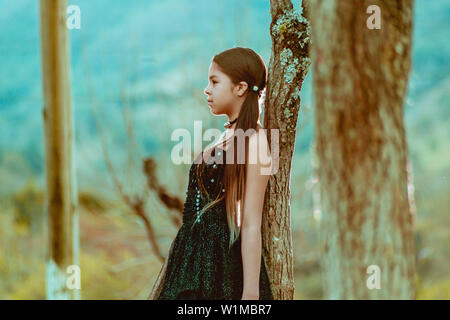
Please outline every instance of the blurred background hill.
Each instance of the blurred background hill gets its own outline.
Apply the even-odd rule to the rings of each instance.
[[[170,160],[171,149],[175,144],[170,138],[174,129],[185,128],[192,132],[194,120],[202,120],[204,130],[212,127],[220,129],[227,118],[214,116],[209,113],[204,93],[210,61],[214,54],[236,45],[250,47],[260,54],[268,66],[271,50],[269,1],[205,0],[130,1],[80,0],[68,2],[81,8],[81,29],[70,30],[72,103],[75,129],[75,151],[80,210],[82,293],[83,299],[144,299],[148,294],[162,264],[152,255],[143,225],[120,199],[106,168],[101,142],[102,138],[115,169],[130,194],[139,192],[143,185],[141,162],[145,156],[157,159],[159,180],[169,192],[184,199],[190,165],[175,165]],[[18,0],[0,0],[0,299],[45,299],[45,271],[46,229],[43,204],[44,171],[41,68],[38,1]],[[416,213],[415,231],[418,268],[417,286],[420,299],[450,299],[450,246],[449,218],[450,196],[450,43],[448,39],[450,28],[450,2],[443,0],[416,0],[414,18],[413,63],[405,109],[405,122],[414,182]],[[297,299],[321,299],[322,295],[318,258],[318,232],[320,213],[314,210],[314,190],[318,186],[313,176],[312,144],[314,140],[311,70],[302,88],[302,104],[297,126],[297,136],[291,176],[292,214]],[[167,221],[168,211],[150,192],[146,202],[146,212],[154,223],[164,256],[177,230]],[[131,145],[126,134],[131,122],[136,145]]]

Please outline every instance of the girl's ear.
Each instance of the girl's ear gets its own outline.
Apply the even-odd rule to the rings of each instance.
[[[236,85],[234,89],[235,89],[236,94],[241,97],[242,96],[244,95],[248,87],[248,85],[245,81],[241,81]]]

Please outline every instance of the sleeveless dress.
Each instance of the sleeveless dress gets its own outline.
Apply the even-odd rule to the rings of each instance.
[[[183,223],[174,240],[172,251],[168,258],[165,276],[161,290],[156,298],[158,300],[194,299],[199,300],[241,300],[243,291],[243,268],[241,252],[241,239],[240,235],[229,251],[229,230],[226,213],[226,208],[224,199],[208,210],[198,219],[197,212],[203,208],[207,201],[206,196],[200,192],[196,176],[196,168],[199,164],[193,162],[189,172],[189,180],[183,212]],[[212,155],[216,159],[222,155],[223,160],[205,164],[205,170],[202,174],[203,183],[209,194],[211,199],[215,199],[219,192],[224,192],[222,181],[225,165],[225,156],[226,150],[219,148],[213,148]],[[262,254],[259,282],[259,300],[273,300],[270,284]],[[190,229],[197,218],[199,221]],[[217,149],[217,157],[214,156]]]

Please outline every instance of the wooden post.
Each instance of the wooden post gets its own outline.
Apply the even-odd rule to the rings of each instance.
[[[46,289],[47,299],[80,299],[80,290],[71,288],[70,279],[77,274],[68,273],[67,266],[78,265],[78,254],[79,248],[76,182],[72,150],[72,127],[70,81],[70,68],[67,31],[66,24],[66,12],[67,4],[66,0],[40,0],[40,9],[41,43],[43,96],[44,101],[43,112],[45,147],[46,188],[45,205],[48,221],[49,247],[47,254],[46,279]]]

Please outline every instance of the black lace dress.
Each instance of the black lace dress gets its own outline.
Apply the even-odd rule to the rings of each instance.
[[[156,299],[161,300],[193,299],[204,300],[241,300],[243,288],[243,271],[240,235],[229,251],[229,241],[230,237],[226,214],[225,201],[221,201],[215,206],[205,211],[197,223],[191,228],[193,223],[197,218],[197,213],[206,203],[205,195],[201,195],[196,179],[195,168],[201,164],[192,163],[189,174],[189,181],[183,213],[183,223],[176,236],[171,253],[168,259],[166,272],[162,287]],[[225,158],[223,154],[223,160],[205,165],[205,171],[202,175],[203,183],[214,200],[219,192],[224,192],[222,181],[225,164]],[[259,287],[259,300],[273,300],[270,284],[263,257],[261,255],[261,263]],[[216,147],[219,158],[224,150]],[[215,148],[211,155],[215,157]]]

